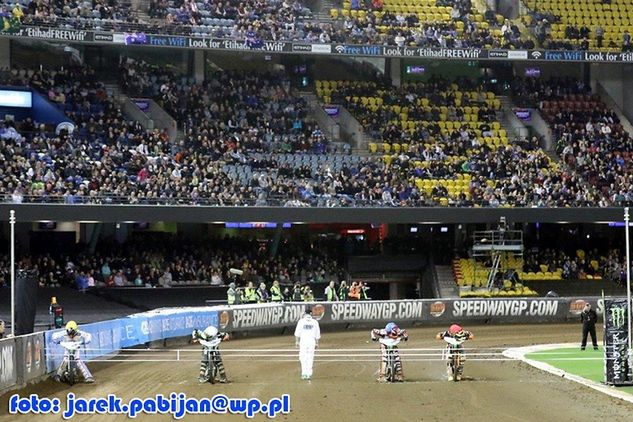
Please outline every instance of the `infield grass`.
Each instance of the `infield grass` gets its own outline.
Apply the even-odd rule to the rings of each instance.
[[[526,354],[526,358],[546,363],[552,366],[578,376],[600,383],[604,382],[604,353],[602,349],[594,350],[589,346],[586,350],[582,351],[578,348],[561,348]],[[617,387],[618,390],[633,394],[633,387]]]

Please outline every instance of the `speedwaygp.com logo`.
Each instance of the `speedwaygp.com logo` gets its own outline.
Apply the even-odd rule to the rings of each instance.
[[[558,301],[554,300],[496,300],[463,300],[453,302],[453,317],[459,317],[470,316],[474,317],[497,316],[524,316],[529,317],[536,316],[540,317],[547,316],[555,316],[558,311]]]

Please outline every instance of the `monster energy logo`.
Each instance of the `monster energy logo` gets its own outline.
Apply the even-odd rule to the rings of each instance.
[[[625,312],[626,312],[625,308],[621,307],[615,307],[610,309],[611,315],[611,320],[614,327],[615,328],[619,328],[623,326],[625,322]]]

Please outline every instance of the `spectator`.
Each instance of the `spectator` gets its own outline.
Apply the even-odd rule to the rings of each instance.
[[[598,48],[602,48],[603,44],[604,34],[604,30],[602,26],[598,24],[597,26],[596,24],[595,30],[596,44]]]
[[[358,283],[354,281],[351,285],[348,294],[349,299],[352,300],[360,300],[361,298],[361,288],[359,284],[360,283]]]
[[[265,303],[269,301],[270,299],[267,289],[266,284],[262,282],[257,290],[258,302],[261,303]]]
[[[227,303],[228,305],[232,305],[241,303],[241,296],[236,289],[236,287],[235,283],[231,282],[228,289],[227,290]]]
[[[339,299],[335,286],[335,282],[331,280],[325,290],[325,297],[327,302],[339,301]]]
[[[292,292],[292,301],[297,302],[303,301],[303,297],[302,293],[303,293],[300,283],[298,283],[298,282],[294,284]]]
[[[339,300],[346,301],[348,300],[349,290],[349,288],[345,280],[342,280],[339,287],[339,291],[338,294]]]

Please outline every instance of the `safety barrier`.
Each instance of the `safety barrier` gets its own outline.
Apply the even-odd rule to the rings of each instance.
[[[229,332],[242,332],[294,326],[307,307],[311,307],[313,316],[322,326],[345,327],[354,327],[392,321],[414,325],[444,325],[453,321],[468,323],[558,323],[578,319],[585,303],[590,302],[601,315],[604,306],[602,297],[569,298],[502,298],[480,299],[440,299],[385,301],[290,303],[184,308],[165,308],[131,315],[124,318],[82,325],[81,330],[92,335],[92,343],[81,352],[84,360],[97,360],[115,354],[124,349],[177,337],[189,336],[194,328],[201,328],[212,325]],[[53,334],[62,330],[51,330],[42,332],[0,340],[0,393],[23,386],[27,383],[37,380],[56,369],[63,358],[63,349],[51,341]]]
[[[45,359],[44,332],[34,333],[0,340],[0,393],[16,387],[22,386],[39,379],[46,374]]]
[[[555,323],[578,319],[585,303],[589,302],[600,312],[603,306],[602,298],[504,298],[472,299],[448,299],[376,301],[294,303],[241,305],[232,307],[222,307],[219,311],[219,327],[228,331],[253,330],[286,327],[294,325],[307,306],[311,307],[313,317],[319,321],[322,326],[331,325],[341,325],[362,326],[375,323],[390,321],[404,322],[411,324],[441,325],[456,321],[467,323],[479,322],[492,323]]]
[[[16,342],[15,338],[6,339],[0,340],[0,391],[3,392],[12,388],[17,384],[17,375],[16,348],[15,346]]]
[[[89,360],[105,356],[124,348],[128,348],[144,344],[153,341],[190,335],[193,329],[213,325],[218,326],[218,317],[216,309],[211,307],[204,307],[200,308],[171,308],[155,310],[131,315],[127,317],[108,321],[82,325],[80,330],[91,334],[92,338],[91,344],[82,351],[83,359]],[[64,330],[50,330],[45,333],[46,341],[46,362],[47,370],[51,372],[57,368],[63,359],[64,350],[61,346],[52,342],[53,334]]]

